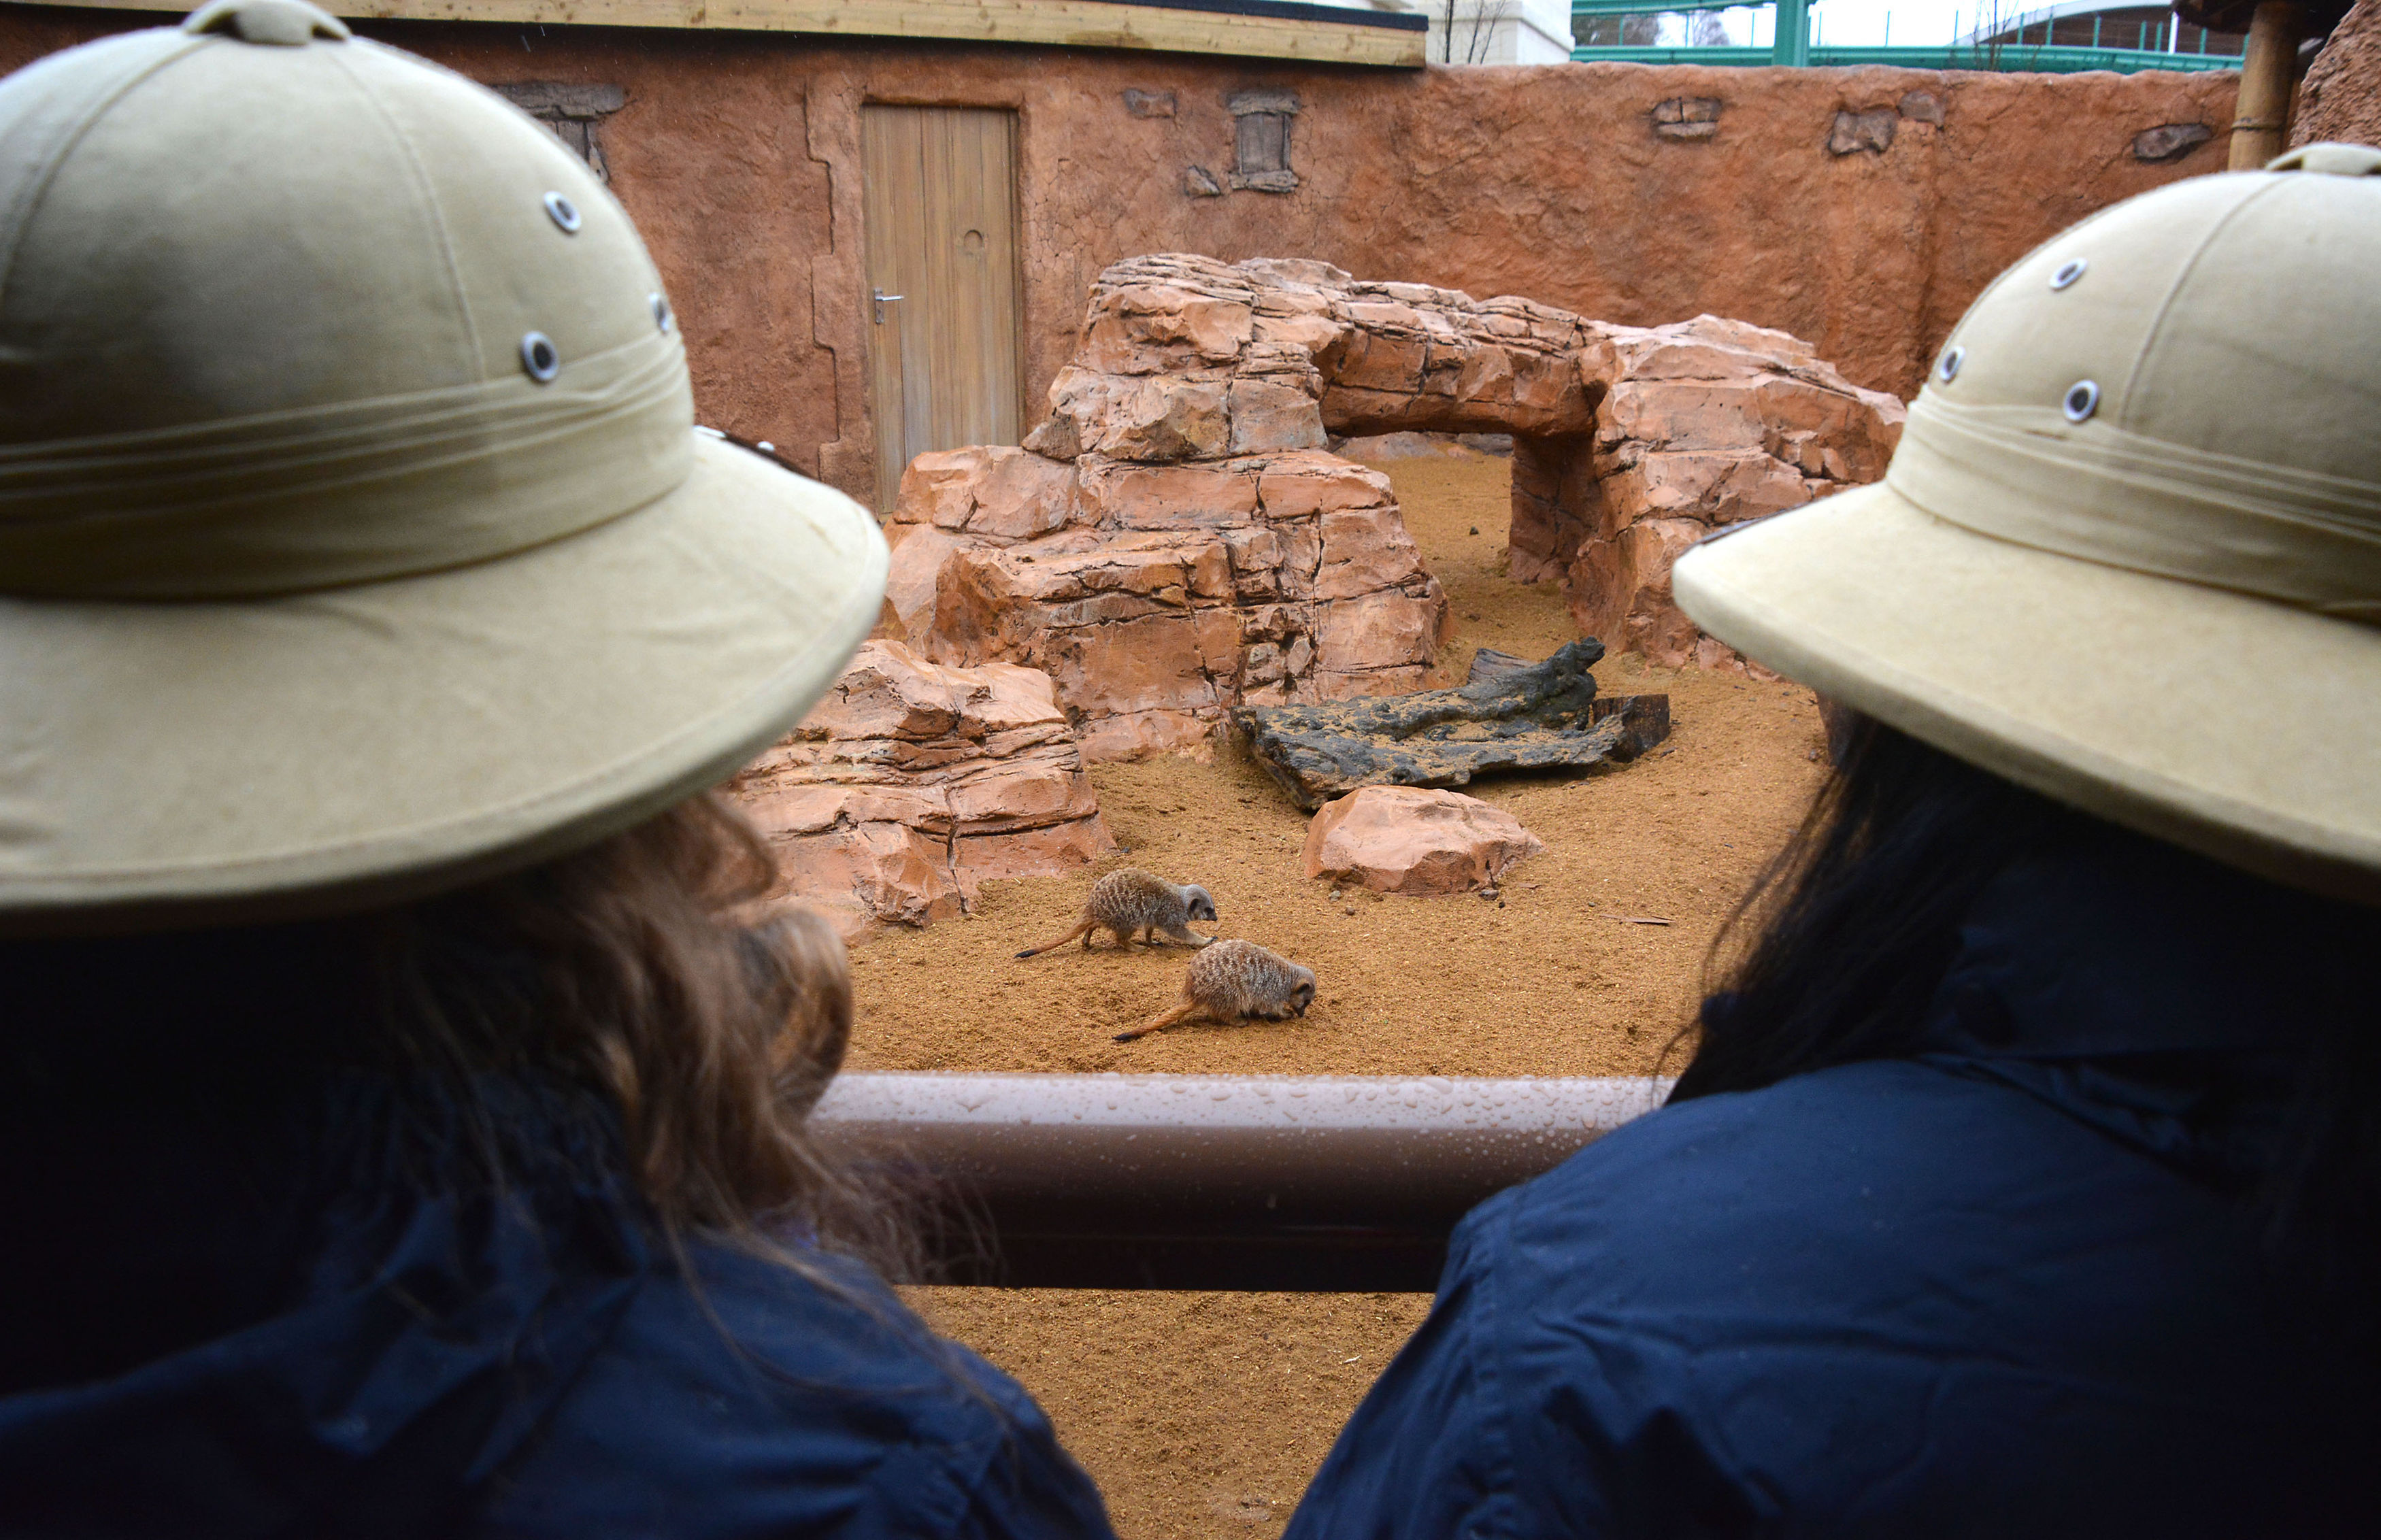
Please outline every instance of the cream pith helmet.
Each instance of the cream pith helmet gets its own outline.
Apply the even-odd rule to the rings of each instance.
[[[1884,481],[1713,538],[1680,559],[1672,575],[1679,603],[1700,626],[1759,661],[1975,764],[2099,815],[2286,883],[2381,902],[2381,150],[2317,144],[2284,156],[2265,172],[2197,177],[2116,205],[2058,235],[2002,275],[1969,310],[1935,362]]]
[[[828,685],[877,617],[887,556],[873,519],[850,500],[693,428],[685,354],[659,279],[625,212],[555,137],[489,92],[412,56],[363,41],[301,0],[216,0],[177,29],[131,32],[49,57],[0,82],[0,930],[20,933],[274,917],[395,900],[529,863],[614,833],[720,779],[784,731]]]

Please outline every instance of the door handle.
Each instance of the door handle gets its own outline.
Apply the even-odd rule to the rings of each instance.
[[[888,294],[879,288],[873,291],[873,324],[881,325],[885,321],[885,307],[887,303],[900,301],[906,297],[899,294]]]

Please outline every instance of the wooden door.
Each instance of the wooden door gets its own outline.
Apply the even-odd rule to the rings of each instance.
[[[867,105],[861,115],[873,397],[877,445],[877,504],[891,508],[903,469],[919,453],[978,444],[1014,445],[1020,436],[1023,348],[1015,205],[1016,116],[1007,110]]]

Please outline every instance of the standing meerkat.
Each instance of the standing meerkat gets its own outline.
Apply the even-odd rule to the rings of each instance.
[[[1175,885],[1139,869],[1123,869],[1100,877],[1092,887],[1080,923],[1070,931],[1048,943],[1016,953],[1018,958],[1031,958],[1081,936],[1085,949],[1090,948],[1093,933],[1104,929],[1113,933],[1121,946],[1129,947],[1137,935],[1145,935],[1154,946],[1160,932],[1175,943],[1199,947],[1208,947],[1215,938],[1195,935],[1188,929],[1190,921],[1215,922],[1219,916],[1212,898],[1204,888],[1191,885]]]
[[[1260,1017],[1276,1021],[1293,1015],[1302,1018],[1316,994],[1314,972],[1248,940],[1235,938],[1217,942],[1190,960],[1180,1003],[1140,1028],[1115,1035],[1115,1042],[1130,1042],[1202,1013],[1224,1021]]]

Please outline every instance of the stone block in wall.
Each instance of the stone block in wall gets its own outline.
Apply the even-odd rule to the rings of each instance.
[[[941,573],[951,557],[959,552],[979,548],[987,542],[925,523],[892,524],[885,531],[892,551],[886,588],[886,602],[901,629],[887,639],[906,642],[922,636],[932,627]]]
[[[1398,588],[1422,568],[1419,549],[1394,507],[1381,506],[1325,513],[1320,519],[1320,560],[1311,594],[1317,601],[1356,600]],[[1415,661],[1410,656],[1399,656],[1398,663]]]
[[[1396,508],[1389,478],[1378,471],[1318,450],[1272,456],[1257,463],[1257,495],[1267,520],[1296,520],[1359,507]]]
[[[1054,874],[1083,866],[1114,848],[1082,764],[1080,747],[1047,676],[1010,665],[959,670],[933,665],[899,643],[873,640],[861,647],[835,686],[794,731],[736,777],[728,788],[767,837],[777,862],[776,894],[818,907],[849,940],[890,923],[919,925],[954,917],[973,904],[980,883],[993,878]]]
[[[971,446],[917,456],[904,471],[893,519],[898,523],[926,523],[945,531],[995,540],[1027,539],[1062,528],[1069,521],[1076,473],[1074,465],[1011,446]]]
[[[1674,141],[1695,142],[1706,141],[1716,137],[1723,107],[1720,99],[1708,97],[1679,97],[1662,101],[1648,114],[1652,131],[1658,138]]]
[[[1163,283],[1148,283],[1096,290],[1075,362],[1081,367],[1101,373],[1127,374],[1195,371],[1233,364],[1253,335],[1253,312],[1247,299]]]
[[[1652,519],[1691,517],[1713,528],[1768,516],[1811,500],[1809,482],[1795,466],[1782,462],[1756,447],[1648,453],[1623,472],[1606,480],[1606,505],[1610,519],[1624,523]]]
[[[1055,378],[1048,394],[1052,415],[1028,445],[1036,451],[1060,459],[1089,453],[1133,459],[1166,460],[1215,456],[1226,452],[1230,437],[1226,383],[1158,374],[1112,374],[1069,366]]]
[[[1352,676],[1390,669],[1426,669],[1433,658],[1446,608],[1433,587],[1428,593],[1411,595],[1393,592],[1357,595],[1317,605],[1315,642],[1317,666],[1327,674]],[[1365,693],[1393,692],[1375,689]]]
[[[611,177],[609,162],[603,146],[602,123],[626,106],[626,92],[617,85],[588,85],[550,81],[498,82],[493,88],[521,110],[542,122],[575,154],[584,160],[599,179],[608,184]]]
[[[1880,107],[1859,111],[1845,110],[1836,113],[1826,142],[1828,153],[1840,157],[1862,153],[1881,153],[1891,147],[1900,115],[1896,107]]]
[[[1902,94],[1897,104],[1898,115],[1905,120],[1940,127],[1946,122],[1946,113],[1942,99],[1931,91],[1914,90]]]
[[[1247,524],[1257,517],[1260,462],[1240,460],[1177,465],[1087,457],[1081,463],[1081,500],[1086,524],[1126,531],[1202,529]]]
[[[1321,447],[1327,442],[1318,401],[1311,391],[1263,379],[1242,379],[1232,382],[1228,391],[1229,452],[1235,455]]]
[[[2135,136],[2131,148],[2134,159],[2146,164],[2165,164],[2183,159],[2214,137],[2214,129],[2204,123],[2192,122],[2161,125],[2145,129]]]
[[[1194,744],[1235,703],[1316,698],[1316,692],[1409,688],[1445,634],[1446,603],[1400,519],[1385,476],[1316,449],[1203,461],[1136,463],[1087,455],[1079,464],[1073,526],[1031,542],[955,544],[941,553],[931,620],[911,631],[931,657],[958,666],[1004,660],[1045,671],[1094,760]]]

